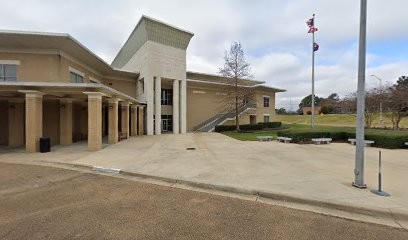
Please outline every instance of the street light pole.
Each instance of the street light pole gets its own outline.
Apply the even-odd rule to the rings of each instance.
[[[383,122],[383,118],[382,103],[382,98],[383,94],[382,89],[382,79],[375,75],[370,75],[373,77],[377,79],[378,81],[379,79],[379,83],[380,89],[379,87],[380,93],[380,127],[383,127],[384,126]]]
[[[359,188],[367,188],[366,184],[364,182],[364,159],[365,137],[364,121],[365,103],[365,89],[366,55],[366,37],[367,15],[367,0],[361,0],[360,26],[359,47],[359,54],[358,77],[357,106],[356,136],[356,143],[355,166],[354,172],[355,176],[355,180],[352,185]]]

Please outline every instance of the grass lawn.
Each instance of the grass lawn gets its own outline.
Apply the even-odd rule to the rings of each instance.
[[[223,134],[241,141],[257,141],[257,136],[270,136],[277,137],[277,132],[280,130],[260,130],[262,131],[244,132],[238,132],[232,131],[222,132],[222,134]],[[286,129],[303,129],[310,128],[310,126],[302,124],[283,124],[283,128]]]
[[[237,132],[233,131],[227,132],[221,132],[223,134],[241,141],[257,141],[257,136],[270,136],[277,137],[277,133],[282,130],[261,130],[263,131],[243,132]],[[391,130],[371,129],[365,129],[366,134],[379,134],[385,136],[397,136],[408,137],[408,131],[395,131]],[[336,131],[355,132],[355,127],[347,127],[325,126],[315,126],[315,131]],[[283,130],[294,130],[302,132],[310,129],[310,125],[300,124],[283,124]]]
[[[270,136],[277,137],[277,131],[264,131],[248,132],[244,132],[246,133],[232,131],[230,132],[222,132],[222,134],[226,135],[235,139],[243,141],[257,141],[257,136]]]
[[[315,115],[315,124],[318,125],[345,126],[354,127],[356,122],[356,114],[329,114],[325,115]],[[273,121],[279,121],[283,123],[292,124],[296,123],[297,124],[301,124],[310,125],[311,121],[311,115],[276,115]],[[392,127],[391,121],[383,115],[383,120],[384,124],[388,127]],[[380,118],[378,114],[373,122],[373,126],[380,127]],[[400,127],[408,128],[408,117],[402,120]]]

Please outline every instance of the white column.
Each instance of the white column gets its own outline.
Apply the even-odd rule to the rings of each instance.
[[[155,80],[155,104],[154,102],[155,110],[155,135],[160,135],[161,133],[161,79],[160,77],[156,77]]]
[[[180,90],[180,131],[182,133],[186,133],[187,131],[187,120],[186,115],[187,117],[186,110],[186,104],[187,98],[186,100],[187,95],[186,88],[186,79],[183,79],[182,81],[181,79]]]
[[[144,81],[145,90],[147,107],[146,108],[146,129],[147,135],[152,135],[154,134],[153,129],[153,125],[154,105],[154,78],[150,76],[145,76]]]
[[[178,134],[180,132],[179,129],[179,107],[180,109],[179,102],[179,79],[178,81],[177,79],[173,81],[173,132],[174,134]]]

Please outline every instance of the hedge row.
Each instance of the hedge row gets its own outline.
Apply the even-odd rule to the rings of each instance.
[[[257,123],[260,125],[263,125],[264,128],[280,128],[282,126],[282,122],[265,122],[261,123]]]
[[[277,128],[281,127],[282,123],[280,122],[271,122],[267,123],[251,124],[240,125],[240,130],[245,131],[251,131],[262,130],[266,128]],[[224,126],[220,125],[222,126],[216,126],[215,128],[215,132],[236,131],[236,125]]]
[[[316,130],[308,129],[295,129],[289,130],[278,131],[278,136],[287,137],[293,138],[292,141],[298,143],[311,141],[312,138],[331,138],[335,141],[348,141],[349,138],[355,138],[355,133],[353,129],[342,129],[324,130],[314,129]],[[372,146],[391,149],[404,148],[405,146],[405,142],[408,142],[408,132],[397,132],[389,130],[367,130],[365,134],[365,139],[375,141],[375,142]]]

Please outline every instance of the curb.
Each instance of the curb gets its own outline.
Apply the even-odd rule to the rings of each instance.
[[[291,195],[273,192],[260,191],[252,189],[245,189],[231,186],[227,186],[205,183],[191,181],[165,177],[156,176],[122,170],[119,170],[117,174],[128,176],[161,181],[172,184],[178,184],[208,190],[215,190],[223,192],[246,195],[247,196],[258,197],[292,203],[302,204],[336,210],[347,212],[356,213],[363,215],[375,217],[388,217],[397,220],[408,221],[408,211],[403,211],[395,212],[391,209],[384,208],[382,209],[378,209],[368,208],[356,205],[349,205],[304,197],[299,197]],[[96,172],[93,170],[96,166],[77,164],[43,161],[42,162],[71,167]]]
[[[348,205],[303,197],[297,197],[285,194],[239,188],[230,186],[226,186],[204,183],[190,181],[149,175],[126,171],[121,170],[120,173],[122,175],[138,177],[148,179],[153,179],[175,184],[179,184],[208,190],[214,190],[231,193],[247,195],[247,196],[262,197],[268,199],[309,205],[319,207],[348,212],[356,213],[364,215],[377,217],[378,216],[395,218],[393,219],[408,221],[408,212],[394,212],[389,209],[375,209],[363,207],[355,205]]]

